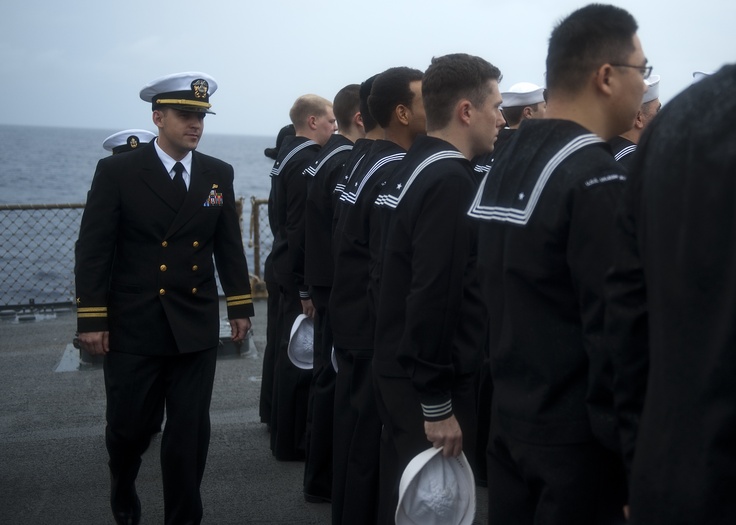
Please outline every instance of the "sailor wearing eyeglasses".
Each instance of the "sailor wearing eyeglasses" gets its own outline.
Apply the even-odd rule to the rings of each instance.
[[[496,158],[468,213],[479,221],[478,267],[489,316],[490,369],[493,386],[490,435],[487,458],[489,523],[623,524],[626,487],[613,403],[611,367],[603,341],[605,276],[615,257],[612,245],[616,212],[626,177],[624,168],[614,160],[607,141],[631,128],[647,87],[642,79],[651,71],[637,35],[637,23],[627,11],[611,5],[592,4],[577,10],[557,25],[550,38],[546,66],[547,107],[545,119],[525,121]]]

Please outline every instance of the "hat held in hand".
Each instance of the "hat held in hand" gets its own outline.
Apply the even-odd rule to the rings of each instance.
[[[313,369],[314,337],[314,327],[313,320],[304,314],[300,314],[296,319],[291,329],[290,338],[287,350],[287,354],[291,362],[297,367],[303,369]]]
[[[471,525],[474,519],[476,507],[475,484],[471,468],[463,452],[457,457],[444,457],[441,453],[442,447],[428,449],[414,457],[402,474],[399,489],[399,500],[395,516],[396,525]]]

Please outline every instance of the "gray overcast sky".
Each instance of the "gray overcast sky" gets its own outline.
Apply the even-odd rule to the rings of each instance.
[[[116,129],[137,128],[152,129],[150,106],[137,98],[141,87],[153,79],[173,72],[194,70],[207,72],[220,83],[211,101],[218,115],[207,117],[206,133],[273,135],[288,121],[288,111],[297,95],[315,93],[330,99],[346,84],[358,82],[391,66],[408,66],[425,70],[433,56],[461,51],[482,56],[503,70],[502,89],[522,80],[543,85],[547,38],[556,22],[587,2],[576,0],[493,1],[489,0],[371,0],[364,2],[317,0],[248,1],[128,0],[115,2],[99,0],[24,0],[4,3],[0,20],[0,50],[5,108],[0,115],[0,123]],[[643,48],[660,79],[660,97],[664,103],[690,84],[693,70],[712,71],[736,59],[736,3],[732,0],[611,0],[636,16]]]

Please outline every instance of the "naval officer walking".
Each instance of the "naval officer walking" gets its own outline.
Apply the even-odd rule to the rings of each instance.
[[[219,332],[219,296],[214,275],[215,263],[226,298],[233,342],[242,341],[250,327],[253,305],[233,188],[234,169],[229,164],[195,151],[203,131],[204,116],[210,112],[209,98],[218,86],[206,73],[175,73],[151,82],[140,91],[141,99],[152,103],[153,122],[158,129],[158,139],[124,155],[114,155],[100,160],[89,192],[76,251],[76,280],[79,338],[82,348],[92,354],[103,354],[107,409],[106,439],[111,477],[111,505],[116,524],[138,524],[142,513],[134,483],[144,454],[165,406],[166,422],[160,447],[166,524],[197,524],[203,519],[200,489],[210,437],[209,409],[214,378]]]

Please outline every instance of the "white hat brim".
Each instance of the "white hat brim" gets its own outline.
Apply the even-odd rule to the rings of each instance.
[[[292,325],[289,342],[287,349],[287,354],[293,365],[301,369],[313,369],[313,347],[314,327],[313,320],[304,314],[299,314]]]
[[[399,487],[399,499],[395,515],[395,525],[429,525],[433,523],[451,525],[472,525],[475,516],[476,504],[475,483],[473,473],[465,455],[461,452],[459,456],[446,458],[441,453],[443,447],[427,449],[413,458],[407,466],[402,474]],[[458,493],[467,500],[460,502],[462,506],[460,514],[453,517],[452,521],[448,523],[446,519],[424,514],[420,516],[412,516],[411,503],[408,499],[417,493],[416,480],[431,461],[441,461],[445,473],[452,473],[459,486]]]

